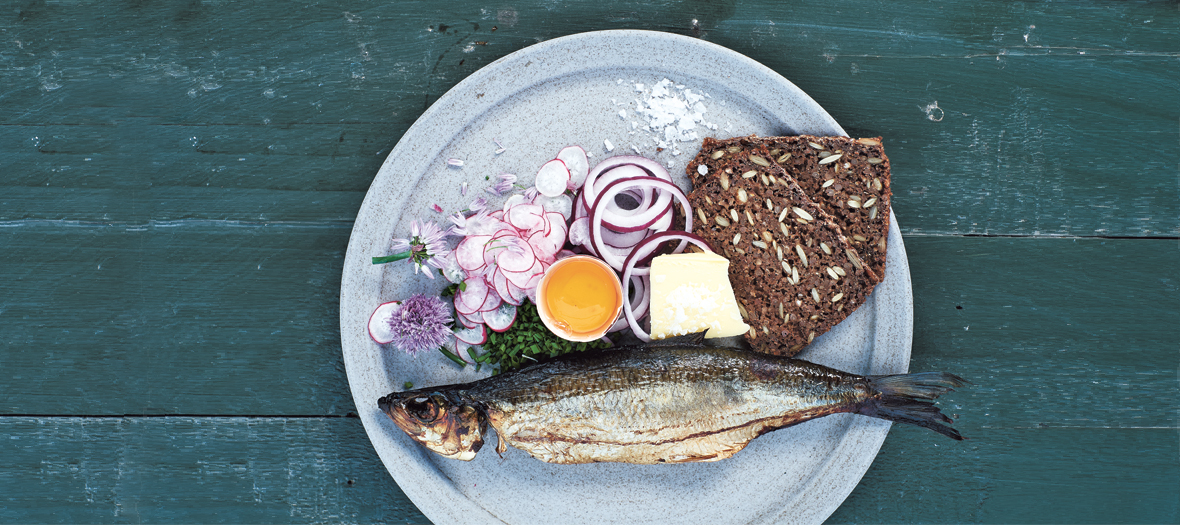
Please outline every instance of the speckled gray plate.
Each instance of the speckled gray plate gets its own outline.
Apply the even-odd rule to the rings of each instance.
[[[376,305],[418,292],[437,293],[446,283],[415,275],[408,264],[370,265],[369,257],[386,254],[391,237],[406,236],[414,217],[445,222],[444,215],[429,210],[435,202],[447,210],[461,209],[502,171],[517,173],[528,186],[537,168],[568,144],[582,145],[592,154],[591,164],[614,154],[630,153],[632,145],[668,166],[683,187],[688,187],[682,171],[700,144],[684,143],[678,156],[672,147],[659,152],[634,110],[637,83],[649,86],[665,78],[707,97],[705,118],[718,129],[699,133],[717,136],[798,134],[845,135],[839,125],[807,95],[777,73],[740,54],[704,41],[676,35],[639,31],[604,31],[558,38],[513,53],[472,74],[434,103],[400,140],[377,175],[359,212],[348,248],[341,290],[341,337],[348,378],[361,420],[379,456],[400,487],[428,518],[440,523],[648,523],[679,522],[708,523],[821,522],[839,506],[868,469],[890,427],[888,422],[852,415],[832,416],[761,436],[733,458],[713,463],[674,465],[550,465],[512,448],[501,459],[488,445],[471,463],[445,459],[418,446],[377,409],[375,400],[410,381],[420,387],[478,379],[471,366],[461,371],[436,352],[412,357],[370,341],[365,322]],[[874,291],[869,302],[833,330],[817,339],[800,357],[860,374],[907,372],[912,331],[912,303],[908,265],[895,219],[890,229],[886,279]],[[463,168],[447,167],[449,157],[465,160]],[[459,193],[464,180],[472,188],[466,198]],[[616,145],[613,153],[605,152],[604,139]],[[495,139],[507,149],[497,156]]]

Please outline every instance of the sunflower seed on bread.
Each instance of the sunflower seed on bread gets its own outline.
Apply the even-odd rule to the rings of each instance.
[[[720,141],[706,137],[699,153],[686,169],[694,186],[688,198],[695,208],[703,208],[706,216],[738,214],[746,220],[730,222],[727,227],[715,222],[703,225],[695,231],[730,260],[730,279],[738,302],[749,317],[745,321],[753,328],[745,337],[755,350],[776,355],[795,355],[818,336],[828,331],[864,302],[880,278],[859,260],[856,249],[829,214],[809,198],[800,186],[774,162],[764,161],[778,158],[755,136]],[[732,177],[754,170],[758,176]],[[707,175],[700,174],[699,165],[707,166]],[[768,198],[774,209],[766,207]]]

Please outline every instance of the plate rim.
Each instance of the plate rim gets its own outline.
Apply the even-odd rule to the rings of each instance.
[[[524,83],[502,97],[487,97],[484,103],[458,100],[476,87],[495,78],[507,66],[575,46],[592,46],[637,39],[654,39],[698,53],[720,55],[754,71],[774,82],[776,87],[792,94],[791,100],[809,115],[823,117],[817,125],[847,136],[846,132],[822,107],[786,78],[762,64],[738,52],[710,42],[678,34],[641,30],[605,30],[569,35],[538,43],[501,57],[462,80],[435,101],[400,138],[381,166],[358,212],[348,244],[341,283],[340,308],[341,347],[353,402],[358,403],[356,367],[349,358],[349,340],[354,338],[350,331],[367,320],[368,312],[359,323],[352,299],[355,292],[365,287],[363,272],[349,271],[359,266],[363,269],[367,251],[362,247],[367,241],[356,226],[375,217],[378,205],[371,190],[395,176],[394,171],[417,173],[416,184],[425,172],[424,163],[436,157],[446,145],[445,140],[424,148],[415,142],[416,133],[429,122],[457,123],[474,121],[493,107],[495,103],[543,82],[561,77],[564,73],[558,72]],[[419,511],[435,522],[498,522],[503,521],[458,490],[452,483],[430,487],[410,482],[383,453],[375,440],[384,437],[385,429],[373,421],[372,410],[365,410],[358,404],[357,411],[371,443],[394,480]],[[871,449],[864,471],[873,462],[890,426],[889,422],[859,418],[849,424],[831,455],[804,483],[814,485],[819,474],[839,459],[847,463],[855,457],[843,453],[849,445],[851,433],[863,454]],[[904,286],[900,286],[905,305],[901,351],[892,357],[903,373],[908,368],[912,339],[912,293],[908,267],[895,216],[891,210],[889,251],[900,250]],[[862,470],[840,498],[811,498],[815,504],[807,515],[789,514],[805,493],[784,502],[780,512],[768,512],[755,521],[819,522],[825,519],[840,506],[863,476]],[[884,352],[871,352],[871,367],[890,366],[880,362]],[[393,166],[408,156],[419,160],[411,166],[395,170]],[[406,199],[399,202],[381,202],[382,207],[400,209]],[[441,500],[449,502],[442,506],[425,504]],[[412,454],[426,454],[420,448]],[[573,69],[582,72],[590,68]],[[874,337],[881,337],[874,329]]]

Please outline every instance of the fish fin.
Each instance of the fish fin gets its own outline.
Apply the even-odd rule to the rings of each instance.
[[[881,394],[861,404],[855,412],[895,422],[911,424],[932,430],[956,440],[966,439],[956,430],[948,425],[954,421],[939,410],[932,401],[943,394],[971,383],[953,374],[936,372],[895,375],[869,376],[871,383]]]
[[[649,347],[676,346],[705,346],[705,341],[706,331],[699,332],[676,336],[669,337],[658,340],[653,340],[645,346]]]

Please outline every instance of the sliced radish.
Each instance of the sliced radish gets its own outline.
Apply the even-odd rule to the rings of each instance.
[[[535,185],[539,194],[551,197],[555,197],[563,193],[566,189],[571,177],[570,171],[562,160],[558,159],[554,159],[541,166],[536,175]]]
[[[376,342],[380,344],[387,344],[393,341],[394,337],[390,327],[390,322],[393,316],[400,308],[400,301],[393,301],[379,305],[371,315],[368,324],[368,331],[371,338]]]
[[[489,281],[499,297],[506,300],[510,294],[507,280],[501,269],[497,268],[496,270],[485,276],[485,280]]]
[[[497,265],[505,272],[522,272],[527,270],[535,264],[537,259],[533,251],[532,246],[522,239],[518,237],[513,237],[509,239],[501,239],[501,241],[506,243],[511,242],[514,246],[509,246],[502,250],[499,250],[495,257]]]
[[[473,328],[482,325],[482,314],[478,314],[478,321],[471,317],[477,314],[463,314],[456,311],[456,317],[461,325],[466,328]]]
[[[533,202],[542,206],[546,213],[553,212],[558,212],[567,221],[572,218],[573,210],[573,199],[564,193],[555,197],[540,196]]]
[[[455,308],[457,312],[464,314],[470,314],[480,310],[480,308],[487,299],[490,292],[489,288],[482,277],[473,277],[464,281],[463,289],[455,291]]]
[[[484,321],[488,327],[497,332],[503,332],[509,329],[513,324],[516,318],[517,307],[509,304],[505,303],[495,310],[484,313]]]
[[[518,205],[521,204],[531,203],[531,199],[527,199],[524,195],[520,194],[515,194],[507,198],[502,208],[502,212],[507,213],[509,209]]]
[[[487,338],[487,333],[485,325],[480,324],[475,327],[452,330],[456,338],[457,339],[471,345],[480,345],[486,342]]]
[[[535,204],[519,204],[505,211],[510,224],[519,230],[524,231],[531,231],[540,229],[545,227],[545,211],[542,206]]]
[[[454,252],[456,261],[462,269],[470,275],[480,273],[486,266],[484,258],[484,252],[487,242],[491,239],[491,235],[469,235],[459,243]]]
[[[508,285],[508,296],[504,297],[505,302],[517,306],[521,305],[528,296],[524,289],[509,282]]]
[[[581,187],[585,180],[589,170],[588,158],[584,149],[578,146],[569,146],[564,148],[558,153],[556,158],[562,161],[569,172],[570,176],[566,187],[571,190],[576,190]]]

